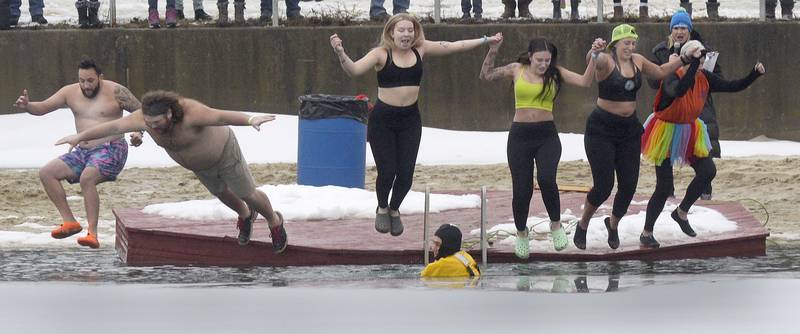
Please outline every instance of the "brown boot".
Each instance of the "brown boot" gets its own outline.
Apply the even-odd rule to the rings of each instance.
[[[531,2],[531,0],[519,0],[518,7],[518,16],[521,18],[529,18],[529,19],[533,18],[533,17],[528,7]]]
[[[515,17],[516,1],[514,0],[503,0],[502,2],[505,6],[503,14],[501,14],[501,18],[502,18],[506,19]]]
[[[639,8],[639,17],[640,21],[648,21],[649,19],[648,7],[647,5],[643,3]]]
[[[715,20],[719,19],[719,13],[718,9],[719,7],[719,3],[717,2],[706,2],[707,13],[709,19]]]
[[[623,12],[623,8],[620,4],[619,6],[615,5],[614,8],[613,20],[622,20],[623,18],[624,13]]]

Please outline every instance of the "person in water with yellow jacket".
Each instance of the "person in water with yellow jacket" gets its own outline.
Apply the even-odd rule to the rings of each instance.
[[[474,259],[465,251],[461,251],[461,243],[462,235],[460,230],[455,226],[451,224],[442,224],[435,233],[432,239],[432,250],[434,254],[434,262],[427,265],[421,273],[421,277],[476,277],[480,276],[480,271]]]

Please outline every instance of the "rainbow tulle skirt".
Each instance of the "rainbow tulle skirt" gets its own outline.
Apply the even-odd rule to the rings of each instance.
[[[644,133],[641,139],[644,158],[658,166],[669,157],[672,165],[683,164],[691,164],[699,158],[708,157],[711,145],[707,128],[704,122],[698,119],[691,123],[682,124],[678,123],[673,123],[656,118],[652,113],[647,119],[644,125]]]

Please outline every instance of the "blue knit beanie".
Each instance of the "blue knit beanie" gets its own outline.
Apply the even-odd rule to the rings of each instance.
[[[673,15],[670,22],[670,31],[675,27],[686,27],[690,32],[692,29],[692,23],[691,18],[684,8],[679,8]]]

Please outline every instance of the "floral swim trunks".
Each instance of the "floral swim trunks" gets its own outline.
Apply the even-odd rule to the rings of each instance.
[[[113,181],[122,170],[127,159],[128,149],[128,143],[123,137],[109,142],[104,143],[92,148],[88,149],[77,147],[72,151],[59,157],[77,176],[73,179],[67,179],[68,183],[74,184],[79,182],[82,171],[87,167],[95,167],[107,181]]]

